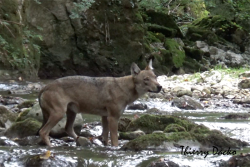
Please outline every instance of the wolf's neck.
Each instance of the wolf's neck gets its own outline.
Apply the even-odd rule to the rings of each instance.
[[[122,77],[121,78],[117,78],[117,83],[118,83],[121,90],[127,97],[126,101],[128,101],[128,103],[132,103],[133,102],[140,97],[140,95],[136,90],[136,89],[133,79],[132,75],[128,76]]]

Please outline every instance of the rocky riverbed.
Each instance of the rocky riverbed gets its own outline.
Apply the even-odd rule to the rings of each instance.
[[[0,83],[1,92],[0,103],[1,103],[0,110],[1,115],[0,122],[0,165],[7,166],[45,166],[49,164],[53,166],[86,166],[90,165],[99,166],[154,166],[167,164],[170,166],[197,166],[196,162],[200,162],[205,166],[230,166],[230,164],[239,164],[248,166],[250,137],[248,135],[250,131],[249,121],[250,89],[249,72],[239,73],[238,71],[218,70],[212,70],[201,73],[158,77],[159,83],[163,86],[163,90],[157,94],[153,94],[149,93],[128,107],[120,121],[119,126],[119,141],[120,143],[118,148],[104,147],[99,137],[102,129],[99,117],[78,114],[74,127],[77,133],[81,136],[77,142],[67,136],[64,131],[65,118],[51,131],[51,139],[52,143],[55,147],[50,150],[40,142],[39,138],[36,134],[41,125],[42,119],[42,115],[36,97],[40,89],[49,81],[33,83],[31,82],[17,82],[13,81],[6,83]]]

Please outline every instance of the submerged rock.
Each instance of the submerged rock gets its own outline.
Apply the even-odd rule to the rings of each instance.
[[[131,104],[126,108],[129,110],[146,110],[148,108],[146,104],[138,103],[140,104]]]
[[[0,146],[17,146],[19,145],[15,142],[11,140],[6,137],[0,137]]]
[[[241,113],[237,114],[230,114],[223,117],[221,118],[228,119],[249,119],[250,117],[250,113]]]
[[[172,161],[163,159],[163,158],[160,159],[151,163],[148,167],[179,167],[179,165]]]
[[[237,155],[232,157],[227,161],[225,161],[219,164],[219,167],[249,167],[250,165],[250,154],[240,154],[242,155]]]
[[[53,153],[49,153],[50,154],[48,155],[42,155],[44,154],[38,155],[31,155],[26,158],[25,162],[25,166],[43,167],[55,166],[66,167],[77,167],[78,165],[77,161],[75,161],[71,158],[66,157],[62,156],[53,155]],[[81,165],[84,165],[84,162],[81,162]],[[47,154],[49,154],[47,153],[49,150],[45,153]]]

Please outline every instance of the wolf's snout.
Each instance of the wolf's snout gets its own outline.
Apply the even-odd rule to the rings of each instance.
[[[162,86],[160,85],[157,86],[157,91],[160,92],[162,88]]]

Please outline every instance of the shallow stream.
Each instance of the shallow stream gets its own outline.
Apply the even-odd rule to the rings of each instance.
[[[209,167],[218,166],[218,163],[222,160],[227,160],[233,155],[213,155],[212,150],[206,158],[200,155],[183,155],[180,148],[169,150],[151,150],[138,152],[130,151],[122,151],[118,148],[98,146],[88,147],[79,147],[74,144],[69,147],[54,147],[50,150],[53,155],[65,162],[55,166],[75,167],[88,166],[94,167],[105,166],[111,167],[115,166],[120,167],[142,166],[142,167],[150,165],[153,161],[161,159],[170,160],[178,164],[183,167],[185,166],[196,167]],[[215,129],[219,130],[230,137],[242,140],[250,143],[250,124],[249,120],[227,120],[220,118],[231,113],[248,113],[250,110],[249,108],[237,108],[233,109],[225,108],[213,108],[213,107],[198,111],[182,110],[171,106],[170,102],[163,102],[157,99],[153,99],[149,101],[140,101],[140,102],[147,104],[149,108],[157,108],[165,112],[163,114],[170,114],[187,118],[199,124],[203,124],[211,129]],[[25,164],[28,157],[44,153],[49,148],[45,146],[0,146],[0,167],[2,163],[4,167],[17,167],[26,166]],[[145,113],[145,111],[133,110],[126,110],[123,116],[135,117],[133,115],[140,115]],[[88,115],[84,115],[84,123],[96,121],[100,121],[100,117]],[[239,150],[236,150],[237,154],[250,152],[250,147]],[[5,94],[5,91],[9,89],[0,84],[1,94]],[[96,128],[96,133],[101,134],[100,128]],[[30,98],[35,97],[34,93],[33,95],[29,95]],[[20,95],[20,97],[26,97],[28,95]],[[127,141],[119,141],[123,143]]]

